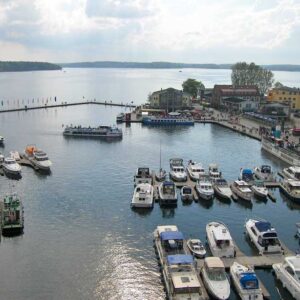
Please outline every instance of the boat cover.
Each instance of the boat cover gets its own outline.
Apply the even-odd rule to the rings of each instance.
[[[253,173],[251,169],[243,169],[242,174],[245,175],[252,175]]]
[[[168,265],[181,264],[192,264],[194,260],[192,255],[188,255],[178,254],[176,255],[168,255],[167,258]]]
[[[184,238],[183,234],[181,233],[183,232],[175,231],[164,231],[166,232],[162,232],[160,235],[162,241],[171,240],[183,240]]]
[[[267,165],[262,165],[261,168],[261,172],[264,173],[271,173],[271,167]]]
[[[174,183],[170,181],[165,181],[164,183],[163,181],[163,186],[174,186]]]
[[[261,232],[265,232],[269,230],[271,230],[272,227],[271,226],[270,222],[262,221],[259,221],[255,222],[255,225],[257,229]]]
[[[258,279],[254,273],[243,273],[241,274],[240,283],[244,290],[245,289],[258,289],[259,287]]]

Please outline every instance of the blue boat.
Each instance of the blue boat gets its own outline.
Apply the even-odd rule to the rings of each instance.
[[[169,115],[165,117],[159,117],[151,116],[145,117],[142,119],[142,123],[145,125],[160,126],[173,126],[177,125],[182,126],[190,126],[194,125],[194,120],[189,118],[175,116],[171,116]]]
[[[247,182],[255,180],[254,179],[254,175],[252,170],[250,169],[244,169],[242,168],[240,173],[239,180],[243,180]]]

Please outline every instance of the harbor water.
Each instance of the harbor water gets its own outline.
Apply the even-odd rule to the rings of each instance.
[[[218,163],[224,177],[230,181],[237,179],[241,167],[251,168],[264,163],[272,165],[276,172],[286,166],[261,150],[259,142],[217,125],[200,124],[190,127],[175,128],[145,127],[140,124],[120,125],[123,131],[123,139],[116,141],[63,137],[62,132],[66,124],[93,126],[101,124],[113,125],[117,114],[125,110],[116,107],[89,105],[0,114],[0,134],[5,137],[5,145],[0,152],[7,154],[12,150],[24,151],[26,145],[33,143],[47,152],[53,163],[51,175],[40,174],[27,167],[22,167],[22,179],[17,181],[0,176],[0,197],[4,196],[6,192],[17,191],[24,203],[25,227],[23,236],[0,239],[0,275],[1,299],[165,299],[165,294],[153,247],[153,231],[158,224],[176,224],[187,238],[191,237],[200,238],[205,242],[205,226],[211,219],[226,222],[234,239],[243,252],[249,255],[256,253],[245,238],[244,231],[245,220],[250,217],[266,218],[275,226],[281,239],[293,251],[299,250],[299,242],[294,236],[296,232],[295,223],[300,221],[300,206],[295,205],[275,190],[276,202],[253,200],[253,206],[248,206],[241,202],[225,202],[215,199],[209,204],[202,201],[185,206],[179,199],[177,208],[163,209],[156,203],[152,211],[134,211],[129,207],[133,191],[133,176],[137,167],[147,166],[158,171],[159,165],[159,149],[161,144],[162,162],[164,169],[169,170],[168,159],[176,157],[183,158],[185,163],[190,159],[200,162],[207,168],[210,162]],[[274,299],[286,299],[290,299],[270,270],[258,270],[258,274]],[[233,290],[230,299],[239,299]]]

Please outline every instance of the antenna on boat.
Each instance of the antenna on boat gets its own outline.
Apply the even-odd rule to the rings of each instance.
[[[161,172],[161,138],[160,141],[160,169],[159,169]]]

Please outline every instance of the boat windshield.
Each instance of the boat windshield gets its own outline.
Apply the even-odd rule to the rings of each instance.
[[[15,164],[15,161],[13,160],[8,160],[4,163],[9,164]]]
[[[163,189],[164,194],[170,194],[170,195],[174,194],[174,186],[172,185],[165,185],[164,184]]]
[[[209,279],[213,281],[222,281],[226,280],[226,275],[223,269],[221,268],[215,268],[211,269],[208,269],[207,272]]]
[[[39,156],[41,157],[37,156],[36,155],[36,160],[39,161],[47,161],[48,159],[48,157],[46,156]]]

